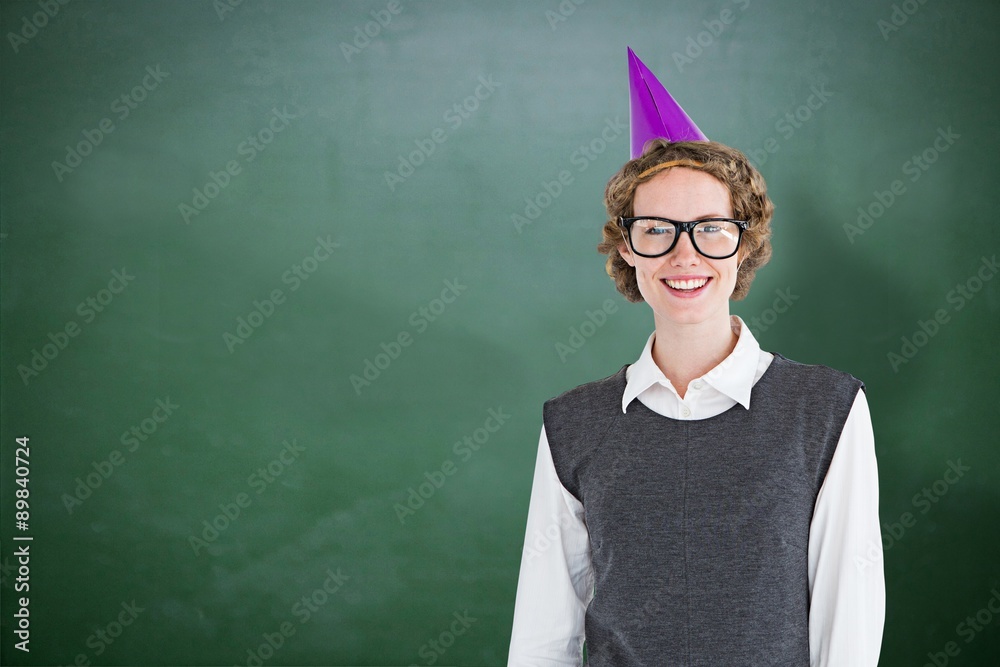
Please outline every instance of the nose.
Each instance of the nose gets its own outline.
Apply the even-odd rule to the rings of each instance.
[[[675,246],[668,255],[672,264],[681,266],[694,264],[698,261],[699,255],[693,244],[690,234],[685,232],[680,234]]]

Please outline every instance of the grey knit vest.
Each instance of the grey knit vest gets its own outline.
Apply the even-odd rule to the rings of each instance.
[[[621,403],[626,384],[625,367],[613,376],[578,387],[544,403],[544,424],[559,481],[584,505],[595,578],[594,596],[586,612],[586,643],[590,667],[648,665],[673,667],[780,666],[809,667],[807,550],[814,504],[855,397],[864,384],[851,375],[823,366],[802,364],[777,355],[752,390],[749,411],[739,404],[719,415],[705,420],[675,420],[656,414],[635,399],[623,415]]]

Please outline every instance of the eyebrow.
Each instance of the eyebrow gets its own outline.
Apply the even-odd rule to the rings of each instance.
[[[711,213],[709,214],[704,214],[691,220],[700,220],[710,218],[720,218],[733,219],[729,215],[718,213]],[[665,216],[647,215],[635,216],[638,217],[658,217],[665,218],[667,217]],[[673,218],[667,218],[668,219],[673,220]]]

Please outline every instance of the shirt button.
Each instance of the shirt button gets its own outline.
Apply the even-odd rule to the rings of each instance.
[[[701,389],[702,387],[702,382],[700,381],[697,381],[693,382],[692,387],[695,389]]]
[[[689,417],[690,415],[690,410],[687,406],[683,406],[681,410],[681,415],[684,417]]]

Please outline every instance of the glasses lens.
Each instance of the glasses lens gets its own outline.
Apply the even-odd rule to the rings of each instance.
[[[645,219],[638,219],[631,225],[631,240],[635,251],[644,255],[658,255],[666,252],[674,242],[677,228],[671,223],[657,220]]]
[[[740,229],[734,222],[723,220],[709,220],[698,223],[694,229],[695,246],[703,254],[710,257],[726,257],[735,253],[740,239]]]

